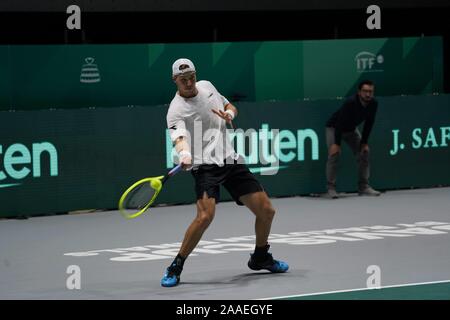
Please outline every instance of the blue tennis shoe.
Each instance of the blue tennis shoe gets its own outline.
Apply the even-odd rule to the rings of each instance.
[[[258,261],[254,259],[254,255],[250,253],[250,259],[248,262],[248,267],[253,270],[257,271],[263,269],[268,270],[273,273],[282,273],[286,272],[289,268],[288,264],[285,262],[276,260],[273,258],[271,253],[267,253],[266,258],[264,261]]]
[[[173,287],[178,285],[180,281],[180,276],[182,269],[176,266],[172,265],[168,267],[164,275],[161,280],[161,286],[166,287]]]
[[[180,276],[169,272],[167,271],[161,280],[161,286],[166,287],[173,287],[178,285],[180,281]]]

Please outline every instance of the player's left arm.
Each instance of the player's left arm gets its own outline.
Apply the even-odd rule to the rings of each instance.
[[[237,116],[238,112],[237,108],[231,103],[228,100],[228,99],[223,96],[218,92],[216,93],[220,96],[223,108],[213,109],[212,110],[214,113],[223,119],[228,123],[232,123],[230,122]]]
[[[224,106],[224,109],[226,114],[229,109],[233,114],[232,118],[236,117],[238,115],[238,111],[236,107],[233,104],[229,103]]]
[[[220,117],[226,121],[227,123],[231,123],[232,120],[236,117],[238,112],[236,107],[230,103],[228,102],[224,107],[224,111],[220,109],[212,109],[212,113],[213,112]]]

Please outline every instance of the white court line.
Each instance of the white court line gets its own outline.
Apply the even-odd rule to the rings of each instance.
[[[320,295],[349,292],[362,291],[375,290],[379,289],[392,288],[403,287],[419,285],[433,284],[444,283],[450,282],[450,280],[442,280],[440,281],[414,283],[395,285],[383,286],[372,288],[362,288],[352,289],[342,290],[332,291],[322,292],[312,293],[293,295],[264,298],[254,299],[257,300],[268,300],[279,299],[297,297],[311,296]]]

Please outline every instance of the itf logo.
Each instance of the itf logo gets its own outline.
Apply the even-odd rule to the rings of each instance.
[[[83,83],[97,83],[101,81],[101,79],[99,71],[97,64],[94,63],[95,59],[91,57],[87,57],[85,60],[86,63],[82,66],[80,78],[80,82]]]
[[[365,51],[358,53],[355,58],[356,63],[357,71],[361,73],[366,72],[381,72],[385,71],[381,68],[381,64],[385,63],[384,62],[384,58],[382,55],[378,55],[378,56],[370,52]]]

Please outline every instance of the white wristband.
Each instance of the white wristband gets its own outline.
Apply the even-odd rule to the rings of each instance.
[[[183,157],[184,156],[190,156],[188,157],[192,158],[192,156],[190,152],[186,150],[183,150],[179,152],[179,158]]]
[[[192,156],[190,152],[185,150],[183,150],[178,154],[180,163],[181,163],[181,158],[184,157],[189,157],[191,162],[192,160]],[[192,169],[192,164],[184,170],[188,170],[188,171]]]
[[[235,116],[235,113],[230,109],[226,110],[225,113],[229,114],[231,116],[231,120],[233,120]]]

